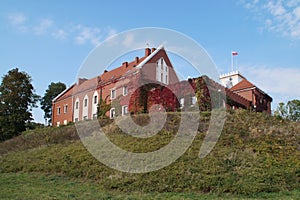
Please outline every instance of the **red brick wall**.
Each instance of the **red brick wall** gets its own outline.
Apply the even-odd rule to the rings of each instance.
[[[65,120],[68,122],[66,123],[72,122],[73,110],[73,105],[72,107],[73,101],[72,93],[73,91],[73,87],[71,87],[66,93],[55,101],[52,105],[52,125],[55,126],[59,123],[60,125],[64,125]],[[67,105],[68,107],[66,114],[64,111],[64,106]],[[60,106],[60,114],[57,113],[57,110]]]

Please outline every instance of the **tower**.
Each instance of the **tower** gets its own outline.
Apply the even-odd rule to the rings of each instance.
[[[220,78],[219,79],[221,84],[225,87],[230,88],[237,84],[243,80],[246,79],[239,71],[232,71],[232,72],[220,75]]]

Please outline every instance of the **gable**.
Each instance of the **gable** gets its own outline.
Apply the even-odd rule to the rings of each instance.
[[[73,89],[75,85],[74,83],[73,85],[63,91],[52,100],[52,102],[56,102],[72,96],[73,92]]]
[[[247,89],[251,88],[256,87],[255,85],[248,81],[248,80],[245,79],[241,81],[235,85],[231,88],[230,89],[230,90],[235,91]]]

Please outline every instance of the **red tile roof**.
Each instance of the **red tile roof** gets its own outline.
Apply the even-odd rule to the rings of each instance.
[[[133,72],[136,66],[143,61],[146,57],[142,57],[137,60],[135,59],[134,61],[127,63],[127,65],[126,66],[125,62],[120,66],[114,69],[105,72],[99,76],[95,77],[91,79],[86,79],[85,81],[83,78],[81,82],[78,86],[78,82],[74,88],[73,93],[74,94],[76,94],[89,90],[93,89],[92,90],[97,88],[98,84],[99,80],[100,81],[103,83],[109,82],[114,79],[117,79],[123,76],[127,73],[129,72]]]
[[[248,80],[245,79],[241,81],[237,84],[230,88],[230,90],[235,91],[246,89],[256,87],[255,85],[248,81]]]
[[[131,62],[129,62],[127,67],[123,65],[122,65],[119,67],[109,71],[105,72],[101,75],[100,76],[102,82],[110,81],[113,77],[113,79],[118,78],[124,75],[128,72],[134,68],[146,58],[147,57],[143,57],[138,59],[140,60],[137,62],[135,60]]]

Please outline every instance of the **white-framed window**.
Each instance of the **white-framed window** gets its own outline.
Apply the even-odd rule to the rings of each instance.
[[[111,99],[115,99],[116,97],[116,89],[112,89],[111,92]]]
[[[83,120],[87,120],[89,118],[87,116],[83,116]]]
[[[60,122],[57,122],[56,126],[57,125],[58,128],[60,126]]]
[[[192,106],[196,104],[197,100],[196,96],[192,96],[191,102],[192,104]]]
[[[122,107],[122,114],[123,116],[128,114],[128,107],[129,106],[125,105],[123,106]]]
[[[61,107],[58,107],[57,110],[57,115],[60,115],[61,113]]]
[[[123,87],[123,96],[126,96],[128,93],[128,87],[129,86],[125,85]]]
[[[163,58],[160,58],[156,63],[157,67],[156,65],[156,80],[163,83],[167,85],[168,83],[169,85],[169,72],[168,67],[166,63]]]
[[[184,106],[184,98],[180,98],[180,103],[179,101],[180,105],[180,108],[183,108]]]
[[[90,118],[93,119],[97,119],[97,115],[98,105],[99,98],[98,100],[99,95],[97,91],[94,91],[92,103],[91,116]]]
[[[88,118],[89,114],[89,102],[88,104],[89,100],[91,102],[89,99],[88,95],[86,94],[84,97],[83,101],[82,114],[82,120],[86,120],[85,117],[88,119],[89,117]]]
[[[68,105],[66,105],[68,104],[64,105],[64,113],[67,113],[68,111]]]
[[[94,115],[93,113],[93,118],[94,120],[97,119],[97,113],[95,113]]]
[[[111,108],[110,111],[110,118],[114,118],[115,116],[115,108]]]
[[[87,107],[88,103],[88,99],[84,99],[84,107]]]
[[[64,122],[64,125],[66,125],[68,124],[67,120],[64,120],[63,124]]]
[[[79,113],[80,101],[78,97],[77,97],[75,101],[74,107],[75,107],[73,115],[73,120],[74,122],[78,122],[79,120]]]

